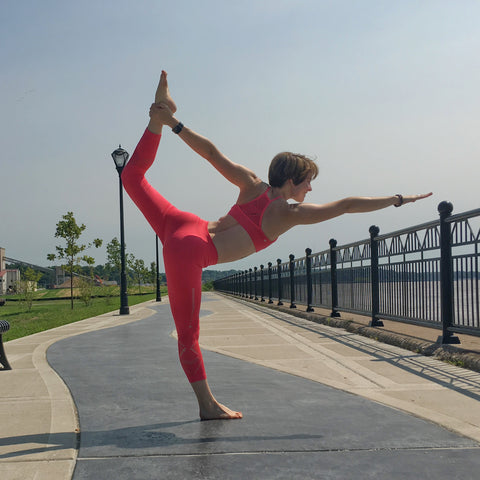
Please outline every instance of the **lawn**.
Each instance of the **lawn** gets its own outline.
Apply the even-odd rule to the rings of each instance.
[[[9,301],[9,296],[5,305],[0,307],[0,319],[10,322],[10,330],[3,335],[3,341],[7,341],[19,338],[53,328],[96,316],[119,309],[120,301],[118,296],[109,296],[94,298],[88,306],[79,299],[74,299],[74,307],[72,311],[70,299],[64,300],[55,300],[54,298],[70,297],[70,290],[47,290],[37,292],[37,298],[42,300],[34,301],[31,310],[27,309],[24,303],[17,301]],[[155,288],[143,288],[144,294],[135,296],[136,290],[129,291],[128,302],[130,306],[156,298]],[[166,289],[162,289],[162,295],[166,295]],[[44,298],[53,298],[48,301]]]

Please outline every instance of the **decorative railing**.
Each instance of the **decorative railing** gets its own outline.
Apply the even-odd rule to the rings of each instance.
[[[441,202],[437,208],[441,219],[380,236],[379,227],[370,226],[368,239],[337,247],[337,241],[331,238],[329,249],[313,254],[308,247],[303,257],[297,259],[291,254],[288,262],[277,261],[249,269],[213,282],[216,290],[243,297],[280,305],[288,304],[290,308],[297,308],[297,303],[305,305],[309,313],[317,307],[330,309],[330,316],[338,317],[342,311],[370,316],[370,326],[383,326],[382,319],[404,322],[442,329],[440,343],[460,343],[454,333],[466,333],[480,336],[479,252],[480,236],[480,208],[452,216],[453,206],[448,202]]]

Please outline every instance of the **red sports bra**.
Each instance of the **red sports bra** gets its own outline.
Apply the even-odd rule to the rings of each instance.
[[[266,191],[251,201],[245,204],[235,204],[227,214],[231,216],[242,226],[249,235],[254,245],[257,252],[267,247],[277,240],[271,240],[266,236],[261,227],[264,213],[269,205],[280,197],[272,199],[268,198],[268,193],[271,189],[270,185]]]

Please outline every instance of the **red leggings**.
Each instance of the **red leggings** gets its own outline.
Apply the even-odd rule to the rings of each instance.
[[[191,213],[181,211],[172,205],[151,186],[145,178],[145,173],[152,164],[155,158],[161,135],[154,134],[147,129],[138,144],[132,157],[122,172],[122,181],[125,189],[134,202],[141,211],[160,239],[163,245],[163,255],[167,281],[170,307],[174,318],[177,332],[180,362],[189,381],[194,382],[207,379],[198,340],[199,336],[199,315],[201,299],[201,283],[202,269],[217,262],[219,256],[208,232],[208,222]]]

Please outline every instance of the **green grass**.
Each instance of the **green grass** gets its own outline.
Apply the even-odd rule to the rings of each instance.
[[[0,308],[0,319],[10,322],[10,330],[3,335],[4,342],[12,340],[53,328],[96,316],[119,309],[120,304],[119,297],[112,297],[94,298],[88,306],[80,300],[74,299],[74,307],[72,311],[70,300],[34,301],[32,308],[29,312],[22,302],[9,302],[7,296],[7,303]],[[135,290],[129,290],[128,304],[132,306],[156,298],[155,289],[142,288],[149,294],[135,295]],[[56,292],[56,297],[65,297],[68,293],[61,291],[42,291],[37,294]],[[161,294],[166,295],[166,289],[162,288]]]

